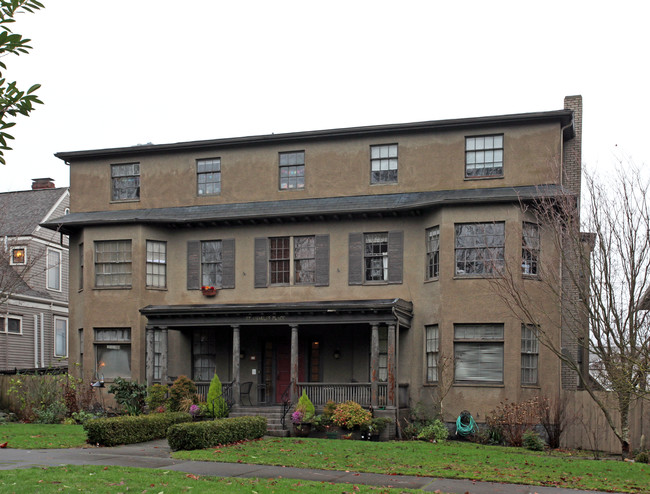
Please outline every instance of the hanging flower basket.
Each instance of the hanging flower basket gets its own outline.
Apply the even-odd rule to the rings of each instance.
[[[203,295],[207,297],[212,297],[216,296],[217,292],[217,289],[213,286],[202,286],[201,289]]]

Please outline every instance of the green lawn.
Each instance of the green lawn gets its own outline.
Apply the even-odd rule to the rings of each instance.
[[[85,466],[69,466],[34,469],[4,470],[0,476],[0,494],[37,492],[42,494],[64,492],[116,493],[123,492],[131,492],[143,494],[176,493],[270,493],[284,493],[288,492],[315,493],[329,492],[336,493],[352,493],[393,494],[422,492],[412,490],[383,488],[353,484],[335,484],[286,479],[257,479],[202,477],[180,472],[121,467]]]
[[[81,425],[60,425],[38,424],[8,423],[6,424],[0,424],[0,444],[7,442],[7,448],[24,449],[56,449],[82,447],[86,442],[86,434]]]
[[[478,445],[471,443],[453,441],[437,444],[416,441],[371,443],[363,441],[281,438],[270,438],[228,446],[196,451],[175,452],[173,456],[180,459],[281,465],[297,467],[452,478],[460,478],[488,481],[562,487],[578,489],[642,493],[650,493],[650,465],[610,460],[597,461],[558,453],[553,454],[532,452],[525,449]]]

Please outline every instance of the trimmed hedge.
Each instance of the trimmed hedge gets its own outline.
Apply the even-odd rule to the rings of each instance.
[[[192,450],[203,449],[223,444],[228,444],[247,439],[256,439],[261,437],[267,432],[267,420],[263,417],[256,416],[254,417],[241,417],[218,419],[211,421],[177,424],[169,428],[167,436],[168,442],[172,450]]]
[[[83,426],[87,434],[87,442],[91,444],[98,444],[104,446],[111,446],[138,443],[166,437],[169,427],[175,424],[192,421],[191,414],[182,412],[160,413],[136,416],[124,416],[94,419],[86,421]]]

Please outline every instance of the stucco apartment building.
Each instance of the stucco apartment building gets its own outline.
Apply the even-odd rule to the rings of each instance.
[[[506,262],[521,273],[524,283],[535,284],[539,263],[558,262],[552,246],[533,216],[520,205],[542,194],[580,193],[581,97],[571,95],[559,111],[398,124],[57,153],[71,167],[72,214],[48,222],[48,227],[71,236],[70,358],[81,361],[85,380],[127,377],[143,382],[168,382],[180,374],[207,384],[216,371],[239,406],[293,402],[304,389],[315,404],[353,399],[388,414],[431,399],[442,375],[441,362],[452,362],[443,370],[453,383],[444,403],[449,421],[466,408],[479,421],[502,400],[518,401],[537,395],[557,397],[562,386],[575,387],[577,382],[537,340],[534,329],[514,319],[493,291],[490,278]],[[561,306],[549,310],[561,318]]]
[[[26,190],[0,193],[0,282],[0,372],[11,372],[37,369],[42,370],[55,367],[68,367],[68,240],[64,235],[39,226],[43,222],[63,216],[69,210],[69,192],[67,188],[56,188],[50,178],[33,179],[32,190]]]

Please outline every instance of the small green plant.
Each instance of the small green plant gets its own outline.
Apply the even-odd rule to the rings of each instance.
[[[167,399],[168,387],[161,384],[153,384],[147,388],[146,404],[150,412],[158,409],[162,406],[164,407],[167,403]]]
[[[353,401],[347,401],[347,402],[339,404],[336,408],[333,415],[333,422],[339,426],[351,430],[357,427],[361,427],[366,425],[371,422],[372,416],[368,410],[363,409],[360,404]]]
[[[642,463],[646,464],[650,463],[650,456],[648,452],[647,451],[643,451],[638,453],[635,457],[635,462],[638,463]]]
[[[320,431],[321,432],[330,430],[330,429],[333,424],[332,416],[328,416],[324,414],[320,414],[314,416],[312,420],[312,425],[316,431]]]
[[[337,406],[337,403],[331,400],[328,400],[325,405],[323,411],[323,415],[324,415],[331,418],[332,417]]]
[[[544,449],[545,443],[535,431],[531,430],[527,430],[523,435],[522,439],[522,443],[523,447],[529,450],[536,451],[543,451]]]
[[[88,420],[92,419],[99,418],[96,414],[91,413],[84,410],[80,410],[80,411],[72,413],[72,417],[75,421],[77,424],[81,424],[82,425]]]
[[[62,401],[55,401],[42,408],[35,410],[35,418],[34,422],[42,424],[60,424],[65,417],[67,408]]]
[[[128,415],[139,415],[143,412],[145,405],[145,401],[147,394],[147,386],[144,384],[140,384],[134,381],[128,381],[120,377],[116,377],[113,383],[109,387],[108,392],[115,395],[116,402],[123,407]]]
[[[229,412],[229,407],[223,395],[223,391],[222,384],[216,372],[211,381],[208,392],[207,399],[205,406],[205,415],[214,418],[223,418],[228,416]]]
[[[315,414],[315,408],[313,404],[309,398],[304,390],[300,398],[296,407],[296,411],[302,412],[302,422],[311,422]]]
[[[181,410],[183,398],[187,398],[193,403],[197,403],[196,391],[197,391],[195,383],[190,379],[183,375],[181,375],[173,383],[169,391],[170,397],[169,396],[168,406],[170,411],[175,412]]]
[[[445,441],[448,437],[449,432],[446,426],[443,422],[437,419],[431,423],[423,427],[417,435],[417,439],[422,440],[433,442],[441,442]]]

